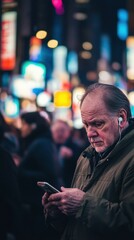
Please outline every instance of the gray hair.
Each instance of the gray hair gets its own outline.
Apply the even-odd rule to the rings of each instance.
[[[104,101],[105,105],[109,112],[113,113],[114,114],[119,112],[122,108],[126,110],[127,114],[127,119],[128,121],[131,117],[131,113],[130,104],[128,99],[124,93],[118,88],[114,86],[109,84],[95,83],[89,86],[84,94],[81,99],[80,107],[81,107],[84,100],[90,93],[94,93],[96,95],[97,93],[101,93],[102,95],[102,100]]]

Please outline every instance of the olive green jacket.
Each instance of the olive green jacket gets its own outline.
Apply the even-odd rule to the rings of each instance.
[[[72,184],[72,187],[81,189],[86,192],[81,206],[75,217],[69,218],[61,238],[63,240],[115,240],[119,239],[124,240],[134,240],[134,130],[131,130],[120,142],[116,144],[114,148],[108,155],[105,159],[101,159],[98,163],[91,175],[90,157],[92,150],[89,146],[79,158]]]

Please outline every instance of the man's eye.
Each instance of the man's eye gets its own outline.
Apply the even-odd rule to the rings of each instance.
[[[98,121],[100,122],[94,122],[90,124],[86,123],[83,123],[85,128],[88,128],[88,126],[94,127],[100,129],[104,126],[104,122],[100,121],[102,122]]]
[[[104,126],[104,122],[95,122],[93,125],[97,128],[102,128]]]

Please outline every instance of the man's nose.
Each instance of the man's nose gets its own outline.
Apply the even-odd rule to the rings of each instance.
[[[95,128],[91,126],[87,126],[89,127],[86,129],[88,139],[89,138],[96,136],[97,136],[97,132]]]

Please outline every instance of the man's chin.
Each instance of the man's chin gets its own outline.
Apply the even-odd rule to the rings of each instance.
[[[104,144],[101,143],[103,142],[98,142],[100,143],[96,143],[92,144],[92,146],[95,150],[96,152],[100,153],[105,151],[106,150],[106,146],[105,148]]]
[[[107,148],[101,147],[94,147],[96,152],[101,153],[103,153],[106,149]]]

